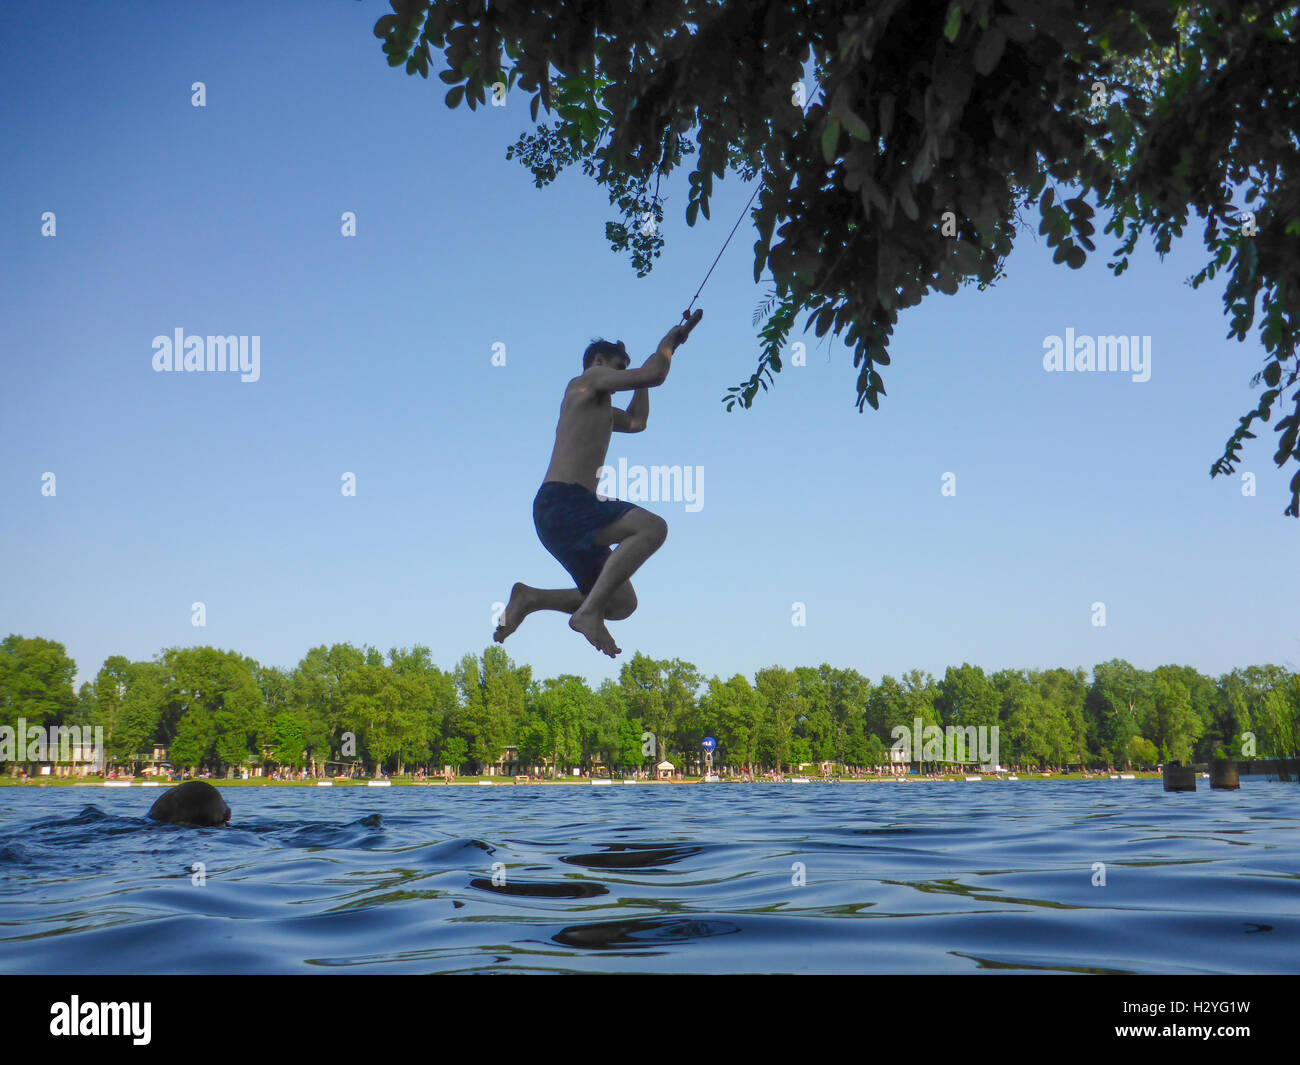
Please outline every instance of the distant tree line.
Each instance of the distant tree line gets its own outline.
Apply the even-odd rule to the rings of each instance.
[[[111,761],[138,764],[163,745],[173,766],[220,772],[254,764],[320,772],[327,763],[353,762],[361,771],[399,773],[447,765],[476,772],[497,763],[510,745],[524,765],[546,765],[563,774],[576,767],[642,768],[666,758],[679,766],[697,760],[706,734],[717,739],[716,766],[759,771],[825,761],[851,766],[883,765],[895,725],[999,726],[1000,758],[1007,765],[1134,767],[1223,756],[1290,757],[1300,745],[1300,675],[1274,665],[1246,666],[1212,679],[1188,666],[1161,666],[1148,672],[1116,658],[1091,669],[1000,670],[990,675],[974,664],[948,668],[940,680],[918,669],[873,683],[854,669],[771,666],[747,677],[703,678],[694,665],[679,659],[655,660],[637,652],[596,689],[574,674],[538,679],[495,644],[443,671],[425,646],[387,652],[344,644],[313,647],[291,671],[263,665],[246,656],[205,646],[166,649],[149,662],[110,656],[94,678],[74,691],[75,663],[55,640],[10,635],[0,645],[0,725],[100,725]]]

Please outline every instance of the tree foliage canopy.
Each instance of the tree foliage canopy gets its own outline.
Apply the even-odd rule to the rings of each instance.
[[[149,662],[114,656],[74,695],[75,665],[60,642],[12,635],[0,643],[0,727],[101,724],[111,761],[146,761],[155,745],[168,748],[172,765],[220,770],[240,766],[338,768],[342,763],[367,772],[506,764],[513,746],[521,763],[566,776],[572,768],[649,769],[663,757],[680,766],[698,765],[703,737],[715,737],[717,767],[780,768],[826,760],[857,767],[885,765],[896,727],[997,727],[1003,762],[1048,765],[1154,765],[1157,760],[1293,756],[1300,746],[1300,674],[1274,665],[1252,666],[1212,678],[1188,666],[1164,665],[1148,672],[1118,659],[1095,665],[1090,682],[1084,669],[1002,670],[989,674],[969,662],[946,670],[941,680],[917,668],[873,682],[852,668],[771,666],[723,681],[678,658],[659,660],[637,653],[594,690],[578,675],[538,678],[495,643],[443,671],[425,646],[381,652],[345,644],[314,647],[290,671],[261,665],[249,657],[209,647],[167,648]]]
[[[427,78],[437,64],[449,106],[477,107],[517,86],[530,95],[533,121],[543,107],[556,118],[509,148],[543,186],[574,162],[606,188],[621,214],[605,231],[643,275],[661,250],[662,180],[691,157],[686,222],[708,217],[715,178],[763,176],[753,216],[755,281],[770,271],[772,286],[756,371],[722,398],[727,407],[748,407],[781,369],[781,352],[800,312],[817,335],[841,336],[853,349],[858,407],[879,405],[897,315],[931,293],[994,282],[1022,224],[1021,209],[1035,202],[1054,261],[1077,269],[1096,248],[1094,215],[1109,213],[1104,231],[1120,241],[1110,268],[1119,275],[1144,233],[1162,255],[1197,212],[1209,258],[1192,286],[1228,272],[1223,305],[1239,341],[1256,325],[1265,356],[1253,383],[1264,388],[1211,467],[1211,475],[1233,472],[1254,425],[1282,406],[1275,463],[1300,462],[1300,391],[1296,347],[1300,298],[1300,205],[1296,101],[1298,8],[1278,0],[879,0],[732,0],[395,0],[373,28],[390,63]],[[1300,471],[1295,473],[1287,515],[1300,516]]]

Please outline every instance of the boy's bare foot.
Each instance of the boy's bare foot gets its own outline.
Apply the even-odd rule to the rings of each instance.
[[[516,630],[521,622],[530,612],[531,597],[529,593],[531,589],[521,582],[516,582],[512,588],[510,598],[500,623],[494,633],[493,639],[497,642],[501,642]]]
[[[579,610],[570,617],[569,626],[576,631],[582,633],[594,647],[612,658],[622,652],[605,626],[603,617],[593,613],[585,613]]]

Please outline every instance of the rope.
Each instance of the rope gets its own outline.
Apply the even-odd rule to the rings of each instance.
[[[749,202],[741,213],[714,261],[682,316],[684,321],[689,320],[691,310],[720,259],[726,248],[762,187],[761,177],[758,185],[751,196]],[[820,88],[820,84],[818,84],[809,98],[807,106],[804,110],[804,116],[810,110]]]
[[[741,213],[710,268],[682,316],[683,320],[689,320],[691,309],[699,296],[730,241],[737,230],[746,213],[762,187],[762,181],[760,180],[748,203]]]

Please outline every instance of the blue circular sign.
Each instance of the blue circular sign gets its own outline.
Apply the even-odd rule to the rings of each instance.
[[[703,749],[707,751],[713,751],[716,747],[716,740],[712,737],[704,737],[702,744]]]

